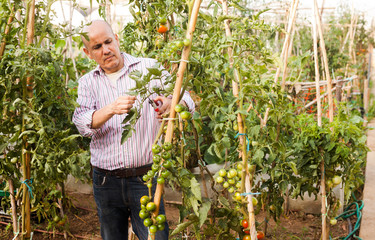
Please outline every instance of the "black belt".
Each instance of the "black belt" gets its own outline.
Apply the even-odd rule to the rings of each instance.
[[[93,169],[95,169],[98,171],[105,173],[109,175],[118,177],[123,178],[127,178],[132,177],[141,176],[145,174],[150,170],[151,170],[151,165],[147,165],[136,168],[126,168],[111,170],[102,169],[97,167],[93,166]]]

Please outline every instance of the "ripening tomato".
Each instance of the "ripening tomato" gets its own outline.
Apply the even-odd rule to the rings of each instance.
[[[249,235],[245,235],[242,240],[251,240],[251,236]]]
[[[242,219],[241,224],[242,227],[244,228],[248,228],[249,224],[247,219]]]
[[[159,31],[157,32],[162,34],[167,32],[168,30],[168,28],[164,25],[160,25],[157,31]]]
[[[257,239],[263,239],[265,236],[264,232],[260,231],[258,231],[257,234]]]

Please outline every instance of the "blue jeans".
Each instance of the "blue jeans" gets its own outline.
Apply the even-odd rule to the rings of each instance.
[[[98,214],[101,227],[101,235],[104,240],[128,240],[128,220],[130,216],[132,227],[134,232],[140,240],[148,240],[148,228],[144,226],[143,221],[139,216],[139,212],[141,209],[140,198],[145,195],[148,195],[148,189],[141,177],[119,178],[99,171],[94,168],[93,171],[93,188],[94,196],[97,206]],[[165,229],[156,233],[155,240],[168,240],[169,228],[167,222],[166,223]],[[159,210],[160,214],[165,214],[164,204],[162,198]],[[156,180],[153,186],[153,192],[155,191],[156,185]]]

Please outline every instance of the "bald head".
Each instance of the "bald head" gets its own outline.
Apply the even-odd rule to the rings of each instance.
[[[88,25],[87,25],[82,29],[82,33],[81,38],[83,42],[85,47],[87,48],[87,45],[90,40],[90,33],[91,33],[97,29],[104,29],[114,36],[115,35],[112,29],[112,28],[106,21],[102,20],[94,20]]]
[[[124,63],[120,50],[119,45],[120,47],[118,36],[114,34],[112,29],[110,25],[105,21],[101,20],[95,20],[90,24],[83,29],[82,40],[85,46],[84,46],[83,50],[89,58],[95,60],[106,73],[112,73],[117,71],[123,67]]]

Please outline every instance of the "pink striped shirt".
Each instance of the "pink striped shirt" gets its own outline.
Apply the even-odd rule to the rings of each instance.
[[[126,115],[115,115],[110,119],[99,129],[92,129],[91,126],[93,113],[97,110],[113,102],[119,97],[126,94],[130,89],[135,87],[135,81],[129,77],[129,73],[135,70],[139,70],[143,73],[147,73],[147,68],[151,67],[158,62],[154,59],[144,58],[137,58],[127,54],[123,53],[124,63],[124,72],[117,81],[117,86],[114,86],[99,66],[79,79],[78,96],[77,103],[80,105],[75,110],[73,117],[73,121],[81,134],[87,137],[91,137],[90,149],[92,165],[103,169],[112,170],[122,168],[133,168],[152,163],[152,157],[151,146],[157,134],[160,124],[156,118],[157,114],[149,103],[145,101],[141,110],[141,116],[134,127],[136,132],[123,144],[121,144],[122,128],[122,122]],[[183,99],[191,111],[194,110],[195,105],[188,92],[185,92]],[[150,81],[150,88],[161,84],[157,81]],[[150,99],[156,98],[157,94],[150,95]],[[140,103],[136,101],[135,106]]]

